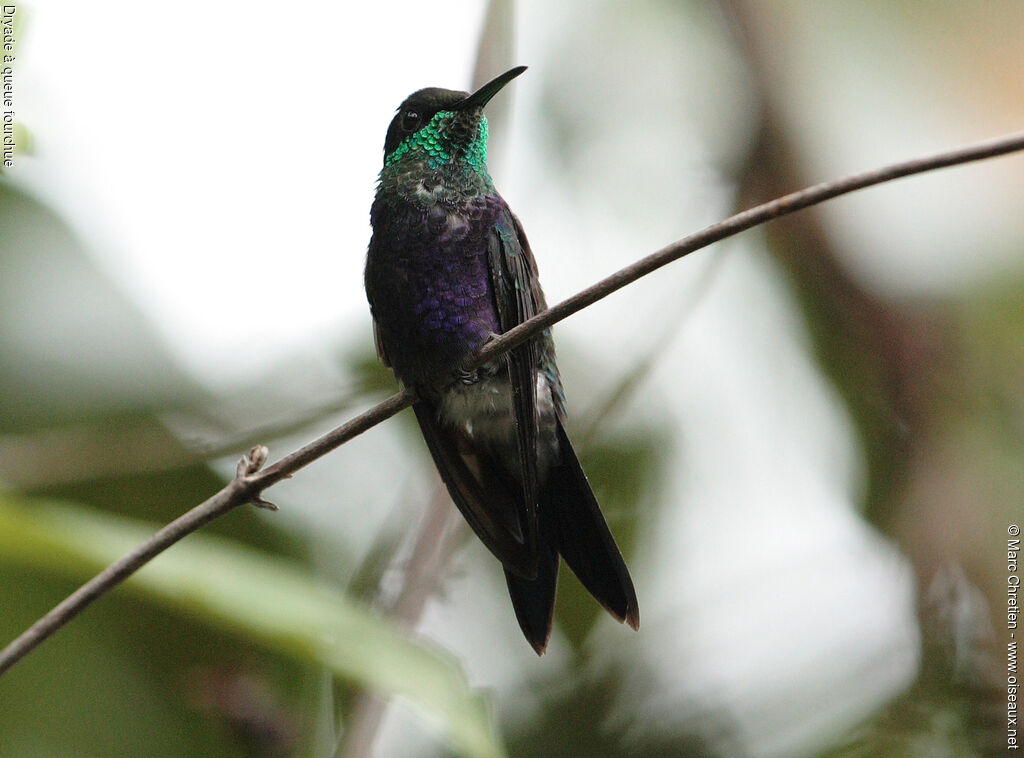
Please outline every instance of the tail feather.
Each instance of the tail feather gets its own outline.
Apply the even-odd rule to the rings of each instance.
[[[639,609],[632,581],[619,549],[607,525],[573,448],[560,421],[558,435],[563,464],[551,470],[547,483],[558,549],[566,562],[592,596],[617,619],[636,629],[640,628]]]
[[[539,557],[537,577],[531,580],[520,577],[506,569],[506,580],[519,625],[530,644],[539,655],[544,653],[551,632],[557,580],[559,553],[591,595],[614,617],[635,629],[639,628],[639,608],[630,575],[575,453],[559,420],[558,439],[562,459],[560,465],[552,467],[540,492],[538,541]]]
[[[529,522],[531,515],[523,503],[522,488],[518,485],[511,485],[509,476],[486,452],[470,444],[458,430],[440,423],[436,407],[425,401],[418,401],[413,407],[423,435],[440,474],[453,500],[480,539],[505,567],[524,577],[536,576],[537,547],[536,530]]]
[[[519,625],[527,640],[538,655],[543,655],[551,633],[558,571],[558,553],[542,542],[536,578],[532,580],[524,579],[505,568],[505,575],[509,593]]]

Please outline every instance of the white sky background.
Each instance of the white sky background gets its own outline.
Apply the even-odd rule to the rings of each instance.
[[[111,276],[139,303],[186,366],[205,380],[227,385],[307,343],[315,343],[367,308],[362,289],[362,270],[369,233],[368,216],[386,128],[402,96],[428,81],[466,88],[482,5],[448,2],[410,5],[397,25],[390,4],[361,4],[357,15],[349,5],[265,5],[263,13],[225,2],[183,6],[127,2],[88,4],[51,0],[22,9],[26,25],[18,70],[18,116],[34,133],[38,156],[20,160],[11,175],[50,202],[83,237]],[[452,39],[470,42],[435,46],[425,55],[419,30],[440,12]]]
[[[11,177],[47,201],[81,234],[105,269],[139,303],[187,369],[222,388],[299,350],[330,354],[338,336],[368,317],[362,283],[369,210],[387,124],[403,96],[422,86],[468,87],[483,5],[461,2],[288,5],[90,3],[50,1],[18,8],[25,15],[17,76],[18,117],[35,135],[38,155],[20,158]],[[804,326],[782,278],[749,234],[734,250],[653,379],[662,404],[646,413],[672,412],[688,443],[670,483],[675,503],[634,563],[645,626],[636,640],[602,627],[611,652],[644,660],[664,676],[657,689],[635,682],[637,717],[667,721],[695,698],[735,709],[750,750],[759,755],[784,754],[802,739],[859,717],[912,677],[915,649],[911,575],[898,555],[853,516],[862,465],[845,412],[808,357]],[[541,3],[527,2],[521,12],[517,62],[532,68],[514,84],[516,111],[505,166],[491,166],[498,185],[526,225],[552,302],[664,244],[725,215],[733,198],[716,170],[747,116],[742,98],[719,96],[742,86],[743,72],[697,31],[590,19],[584,3],[560,5],[556,17]],[[868,226],[837,217],[849,230],[845,243],[872,251],[852,267],[889,291],[914,294],[947,290],[994,265],[935,239],[933,226],[908,220],[903,201],[920,217],[959,218],[971,233],[986,234],[1024,195],[1010,165],[959,183],[949,172],[850,200],[844,208],[878,219]],[[871,93],[798,90],[793,110],[809,114],[810,143],[830,158],[820,179],[997,133],[969,120],[939,96],[888,105],[904,111],[873,122],[874,131],[845,130],[837,108],[872,110]],[[620,294],[558,327],[558,334],[608,363],[609,379],[646,346],[642,328],[695,283],[716,248]],[[468,598],[498,576],[464,572],[424,623],[464,657],[474,683],[513,690],[519,676],[559,665],[556,656],[536,661],[510,625],[468,621]],[[635,123],[598,123],[585,173],[552,181],[542,139],[540,91],[559,75],[573,78],[582,103],[602,86],[619,106],[594,115],[637,114]],[[353,466],[340,461],[335,475],[323,464],[281,491],[336,490]],[[844,690],[845,682],[865,682],[860,665],[882,650],[895,657],[863,693]],[[490,661],[495,638],[510,648],[519,670]],[[969,204],[949,210],[958,187],[979,187]],[[337,530],[339,519],[325,511],[301,516]],[[653,76],[669,55],[679,74],[673,80]],[[664,165],[692,167],[689,172],[664,178]],[[825,54],[812,65],[843,67]],[[325,498],[302,497],[309,509]]]

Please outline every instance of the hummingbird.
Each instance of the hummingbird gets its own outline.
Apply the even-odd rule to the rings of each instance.
[[[435,464],[453,500],[477,536],[502,564],[515,614],[524,635],[539,656],[545,651],[551,631],[560,555],[588,591],[617,620],[639,628],[639,608],[630,575],[566,432],[565,401],[549,329],[483,366],[472,367],[470,360],[489,340],[546,309],[535,261],[522,225],[496,190],[487,167],[488,123],[482,109],[508,83],[527,69],[522,65],[503,73],[473,93],[437,88],[418,89],[402,102],[388,128],[376,193],[371,210],[372,233],[365,269],[365,288],[373,319],[377,353],[404,386],[415,388],[414,413]]]

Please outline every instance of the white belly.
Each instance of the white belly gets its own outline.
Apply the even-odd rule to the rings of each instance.
[[[499,373],[494,376],[484,376],[472,384],[457,383],[448,389],[442,397],[438,414],[443,424],[457,428],[471,440],[487,447],[502,457],[507,455],[518,456],[518,444],[515,427],[511,385],[506,376]],[[542,374],[537,374],[537,407],[539,419],[538,438],[538,456],[540,463],[551,457],[542,453],[547,450],[554,450],[557,444],[555,433],[555,409],[549,384]]]

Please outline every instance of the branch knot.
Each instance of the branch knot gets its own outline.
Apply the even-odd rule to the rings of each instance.
[[[256,445],[249,452],[241,458],[236,468],[236,481],[242,488],[248,488],[255,483],[255,476],[262,468],[269,456],[269,449],[263,445]],[[248,500],[254,506],[268,510],[277,511],[279,507],[261,497],[262,487]]]

